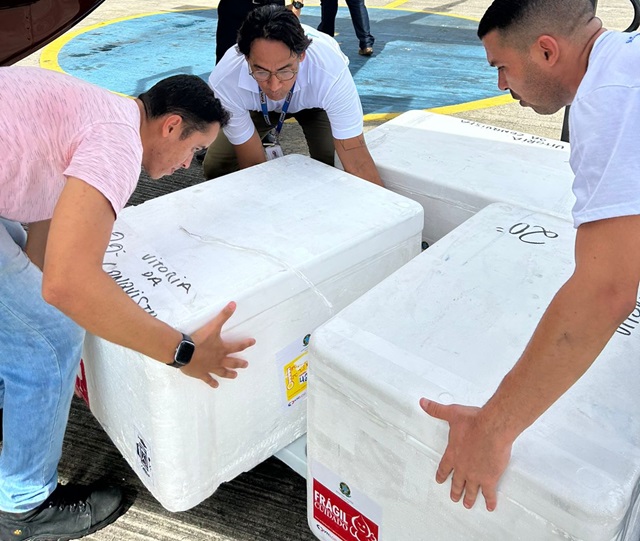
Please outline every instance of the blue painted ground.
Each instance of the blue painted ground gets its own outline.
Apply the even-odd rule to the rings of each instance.
[[[359,90],[365,113],[394,113],[464,103],[498,95],[495,70],[488,66],[483,47],[475,35],[477,23],[461,18],[399,10],[369,9],[372,31],[376,39],[374,57],[367,58],[357,55],[358,44],[347,9],[341,7],[336,22],[337,40],[351,61],[350,67]],[[211,9],[152,15],[111,24],[80,34],[67,43],[59,52],[58,61],[64,71],[114,91],[136,96],[164,77],[179,73],[197,74],[206,80],[214,64],[216,11]],[[301,21],[315,28],[319,22],[319,8],[306,7]]]

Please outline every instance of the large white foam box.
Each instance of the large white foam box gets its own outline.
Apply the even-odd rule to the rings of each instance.
[[[118,218],[104,263],[104,268],[142,308],[188,334],[215,316],[229,300],[237,301],[237,310],[224,329],[223,338],[255,337],[257,344],[242,355],[250,364],[235,380],[221,380],[217,391],[171,367],[95,337],[87,337],[83,359],[90,408],[126,459],[162,505],[172,511],[189,509],[213,493],[219,484],[256,465],[306,432],[306,358],[308,338],[315,328],[419,253],[423,211],[417,203],[304,156],[289,156],[125,209]]]
[[[567,541],[637,541],[640,532],[637,521],[640,462],[640,363],[637,323],[640,309],[620,329],[585,376],[515,442],[511,462],[499,485],[498,510],[488,513],[481,496],[471,511],[449,500],[450,480],[440,486],[434,481],[437,467],[446,446],[449,425],[426,415],[417,404],[422,396],[446,403],[483,405],[519,357],[554,294],[572,273],[574,232],[570,222],[502,203],[487,207],[388,278],[318,329],[311,339],[308,408],[308,519],[315,536],[325,541]]]
[[[425,211],[424,241],[432,244],[490,203],[503,202],[568,217],[575,199],[571,189],[573,177],[569,164],[569,145],[562,142],[425,111],[410,111],[366,133],[367,145],[386,187],[421,203]]]

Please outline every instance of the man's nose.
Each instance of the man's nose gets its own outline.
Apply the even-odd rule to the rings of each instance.
[[[194,156],[194,155],[192,152],[186,160],[182,162],[181,167],[185,168],[185,169],[189,168]]]
[[[272,74],[268,82],[269,88],[272,91],[278,90],[282,85],[281,81],[274,75]]]
[[[500,90],[504,91],[509,89],[506,79],[506,78],[502,72],[503,71],[499,71],[498,74],[498,86]]]

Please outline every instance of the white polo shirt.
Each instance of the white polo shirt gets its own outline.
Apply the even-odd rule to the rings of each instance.
[[[335,139],[346,139],[358,136],[363,132],[363,111],[356,87],[348,67],[349,60],[341,51],[337,42],[329,36],[303,24],[306,35],[313,40],[307,50],[305,58],[300,64],[288,113],[295,113],[305,109],[318,108],[325,110],[330,121],[332,134]],[[244,55],[238,52],[236,47],[231,47],[213,70],[209,78],[209,84],[226,109],[231,113],[231,120],[223,131],[233,145],[243,144],[253,135],[255,128],[250,116],[250,111],[261,111],[259,88],[258,84],[249,73],[249,67]],[[274,101],[267,98],[267,107],[269,111],[281,112],[284,100]]]

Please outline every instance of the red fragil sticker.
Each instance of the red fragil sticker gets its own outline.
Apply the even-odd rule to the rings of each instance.
[[[331,491],[314,478],[313,483],[313,518],[342,541],[378,541],[378,525],[364,515],[339,496]]]

